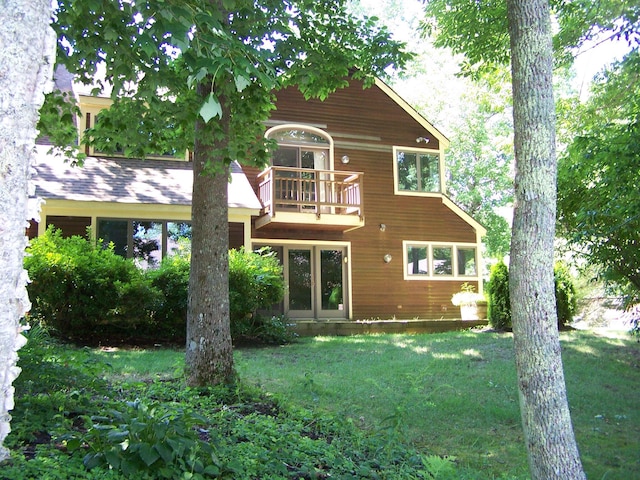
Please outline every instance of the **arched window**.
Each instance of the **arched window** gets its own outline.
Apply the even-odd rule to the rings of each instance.
[[[305,169],[324,170],[332,170],[333,164],[332,158],[333,142],[330,136],[321,130],[313,127],[298,125],[283,125],[272,128],[266,132],[266,137],[277,141],[279,149],[272,155],[272,166],[288,167]]]
[[[272,128],[266,132],[266,137],[277,141],[278,149],[272,154],[271,165],[273,167],[274,199],[281,209],[289,209],[304,212],[319,212],[331,208],[319,205],[330,198],[333,187],[330,182],[331,174],[333,167],[333,141],[330,136],[321,130],[314,127],[298,125],[282,125]]]

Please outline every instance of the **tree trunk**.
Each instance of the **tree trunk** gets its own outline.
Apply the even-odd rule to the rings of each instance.
[[[521,413],[532,479],[585,479],[574,436],[566,394],[555,306],[553,269],[553,245],[555,233],[556,192],[555,120],[552,80],[552,58],[551,27],[548,0],[507,0],[511,47],[516,167],[515,188],[515,207],[511,250],[510,293],[516,363],[518,378]]]
[[[27,275],[23,268],[23,257],[26,240],[28,185],[39,110],[43,102],[45,89],[50,87],[55,55],[55,36],[49,26],[51,15],[51,3],[47,0],[35,0],[31,2],[8,0],[3,3],[0,12],[0,105],[0,211],[3,217],[0,227],[0,461],[7,459],[9,451],[2,445],[10,429],[10,412],[14,403],[14,388],[11,384],[21,370],[16,366],[18,350],[26,341],[20,334],[20,320],[30,307],[26,289]]]
[[[228,276],[228,190],[229,167],[222,159],[214,158],[214,145],[203,119],[197,119],[193,164],[192,227],[192,244],[187,321],[187,337],[186,354],[187,384],[193,386],[203,386],[229,382],[234,379],[233,355],[230,328]],[[200,85],[197,92],[204,100],[210,91],[210,86]],[[228,123],[229,112],[223,110],[222,122]]]

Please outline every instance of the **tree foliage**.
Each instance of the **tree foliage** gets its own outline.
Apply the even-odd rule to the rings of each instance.
[[[194,181],[192,204],[193,230],[187,334],[187,382],[192,385],[226,382],[234,378],[229,321],[228,277],[227,182],[231,161],[262,166],[268,161],[271,144],[263,136],[264,123],[274,106],[274,90],[294,85],[307,97],[326,98],[331,92],[348,84],[350,76],[364,81],[366,87],[388,67],[399,67],[409,58],[401,44],[390,39],[387,30],[377,26],[375,19],[355,18],[347,13],[343,0],[312,1],[308,0],[155,0],[92,2],[58,1],[55,19],[61,61],[85,83],[96,82],[96,91],[109,93],[114,101],[111,111],[90,133],[89,141],[108,152],[123,150],[126,154],[139,156],[188,148],[193,151]]]
[[[640,229],[640,199],[638,195],[640,150],[640,52],[636,50],[601,76],[594,86],[590,100],[583,106],[573,105],[572,126],[576,134],[559,160],[558,185],[558,219],[559,231],[567,240],[573,251],[581,255],[588,264],[597,267],[603,279],[621,286],[627,294],[629,302],[637,302],[640,298],[640,246],[638,236]]]
[[[508,254],[510,246],[510,225],[501,213],[501,209],[513,203],[513,127],[511,117],[510,89],[508,85],[508,78],[504,68],[471,83],[470,90],[464,94],[467,108],[460,112],[460,120],[453,128],[451,148],[446,152],[447,170],[447,193],[464,209],[486,227],[488,233],[484,239],[487,256],[494,258],[501,258]]]
[[[456,53],[464,53],[462,68],[464,74],[476,77],[500,67],[509,61],[510,53],[505,0],[482,2],[473,0],[427,0],[426,5],[426,17],[422,27],[426,33],[435,35],[437,45],[450,48]],[[636,2],[615,0],[601,0],[597,2],[590,0],[551,0],[550,6],[558,27],[554,39],[555,60],[559,64],[569,64],[578,48],[589,41],[605,41],[609,39],[623,39],[629,42],[637,42],[640,38],[640,7]]]
[[[90,2],[58,1],[54,27],[59,35],[60,61],[81,80],[112,96],[114,103],[110,110],[90,133],[89,140],[109,152],[123,146],[127,155],[140,157],[172,147],[178,151],[193,147],[194,125],[198,115],[207,122],[212,141],[226,140],[212,154],[217,158],[262,165],[269,159],[260,121],[266,119],[273,106],[273,90],[295,84],[308,97],[324,98],[335,89],[346,86],[350,74],[371,84],[375,75],[384,75],[385,68],[402,64],[410,56],[402,51],[401,44],[390,40],[386,29],[377,26],[374,19],[355,19],[346,14],[343,2],[335,0],[321,2],[261,0],[163,2],[147,0],[132,2],[101,2],[98,7]],[[223,116],[221,101],[229,105],[230,132],[221,131],[222,122],[210,121]],[[195,87],[200,84],[210,85],[211,89],[204,98],[198,98]],[[136,128],[131,128],[131,118],[136,118]]]

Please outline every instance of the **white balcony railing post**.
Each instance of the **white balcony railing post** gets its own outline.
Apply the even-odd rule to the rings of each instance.
[[[306,213],[314,213],[319,217],[325,213],[363,216],[362,191],[363,172],[332,171],[328,170],[315,170],[299,168],[272,166],[258,176],[258,194],[265,212],[274,217],[278,211],[296,211]]]

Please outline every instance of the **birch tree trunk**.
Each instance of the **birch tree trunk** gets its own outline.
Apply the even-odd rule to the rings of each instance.
[[[12,383],[21,371],[16,365],[17,351],[26,341],[20,333],[20,320],[30,307],[26,289],[27,275],[23,268],[23,255],[27,240],[25,236],[28,215],[27,211],[28,185],[39,110],[44,100],[44,92],[50,85],[55,57],[55,35],[49,26],[52,11],[50,0],[34,0],[27,2],[19,0],[4,0],[0,12],[0,209],[3,218],[0,224],[0,461],[6,459],[9,453],[3,443],[10,430],[10,411],[14,404],[14,389]]]
[[[585,479],[572,426],[566,393],[558,331],[554,292],[553,265],[553,245],[555,233],[556,201],[555,115],[552,82],[552,38],[548,0],[507,0],[512,68],[516,167],[515,186],[515,207],[511,249],[510,296],[521,413],[532,479],[536,480]]]

